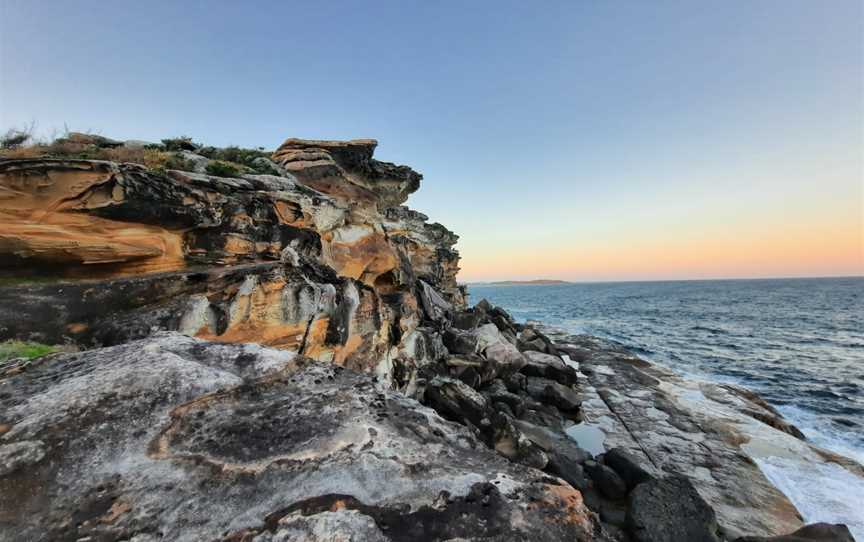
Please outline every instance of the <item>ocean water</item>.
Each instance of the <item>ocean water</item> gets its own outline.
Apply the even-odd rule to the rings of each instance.
[[[680,374],[709,381],[740,384],[754,390],[800,428],[811,442],[864,463],[864,277],[848,278],[596,283],[538,286],[469,286],[471,304],[483,298],[508,310],[519,321],[536,320],[576,333],[588,333],[618,342],[647,360],[672,368]],[[808,522],[845,519],[858,539],[864,540],[864,501],[850,508],[830,505],[833,499],[847,501],[864,497],[864,481],[845,472],[807,472],[779,460],[759,463],[770,480],[791,499]]]

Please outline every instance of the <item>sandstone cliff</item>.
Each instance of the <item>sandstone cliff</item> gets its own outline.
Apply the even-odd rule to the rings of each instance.
[[[458,253],[452,248],[458,237],[439,224],[429,224],[425,216],[400,205],[419,187],[421,176],[409,168],[374,160],[375,140],[341,142],[288,139],[273,156],[272,170],[280,175],[244,174],[229,178],[188,171],[149,169],[137,164],[62,158],[0,161],[0,271],[22,283],[0,289],[0,324],[4,336],[56,344],[69,341],[84,347],[115,345],[164,329],[222,342],[253,342],[294,350],[309,357],[361,369],[377,369],[386,379],[396,364],[430,361],[440,350],[424,326],[438,318],[426,318],[436,302],[446,310],[464,305],[464,295],[456,283]]]

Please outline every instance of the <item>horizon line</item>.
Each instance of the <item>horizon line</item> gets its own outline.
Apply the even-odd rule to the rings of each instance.
[[[864,274],[854,275],[784,276],[766,277],[736,277],[714,278],[646,279],[619,279],[585,280],[545,279],[509,279],[463,282],[458,283],[465,286],[478,285],[491,285],[510,282],[523,283],[514,285],[531,286],[553,286],[565,284],[583,284],[616,283],[663,282],[736,281],[773,280],[798,280],[807,279],[811,280],[838,279],[864,279]],[[531,284],[527,283],[535,280],[561,281],[557,284]]]

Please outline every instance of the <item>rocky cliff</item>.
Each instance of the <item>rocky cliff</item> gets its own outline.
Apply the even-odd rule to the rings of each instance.
[[[155,170],[136,164],[62,158],[11,160],[0,162],[0,260],[3,274],[21,283],[0,289],[0,323],[4,336],[50,343],[72,342],[83,347],[110,346],[168,329],[221,342],[252,342],[294,350],[308,357],[360,369],[375,369],[386,379],[398,364],[430,361],[442,350],[425,326],[440,319],[425,317],[431,312],[463,306],[465,298],[456,283],[459,256],[453,248],[458,237],[439,224],[429,224],[425,216],[400,205],[419,187],[421,176],[409,168],[374,160],[375,140],[341,142],[288,139],[273,156],[272,170],[279,175],[243,174],[230,178],[205,174],[208,159],[183,150],[198,171]]]
[[[798,444],[802,435],[756,397],[740,391],[713,395],[736,408],[715,419],[689,406],[671,390],[675,379],[614,346],[587,337],[561,337],[515,322],[505,311],[484,301],[469,309],[457,279],[456,235],[402,205],[422,180],[412,169],[373,159],[376,142],[287,140],[271,157],[246,153],[247,165],[213,159],[241,154],[206,150],[181,139],[156,150],[159,164],[183,165],[182,169],[91,158],[121,156],[122,142],[80,135],[69,139],[76,153],[0,160],[0,338],[68,345],[68,353],[0,361],[0,540],[221,540],[225,541],[552,540],[665,542],[734,540],[740,536],[773,537],[803,525],[795,507],[763,477],[743,446],[754,437],[739,425],[757,424]],[[815,525],[778,540],[852,540],[844,526]],[[607,434],[597,450],[573,435],[589,418]],[[785,443],[798,454],[810,448]]]

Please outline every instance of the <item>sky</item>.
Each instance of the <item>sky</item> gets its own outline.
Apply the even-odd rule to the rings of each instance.
[[[483,2],[377,1],[361,2],[81,1],[0,0],[0,130],[34,123],[43,136],[65,129],[97,132],[113,138],[151,140],[185,134],[207,144],[275,148],[287,137],[345,139],[370,137],[380,140],[376,158],[409,165],[425,175],[421,189],[408,203],[460,235],[461,281],[546,278],[584,281],[864,275],[864,3],[858,0],[813,0]]]

